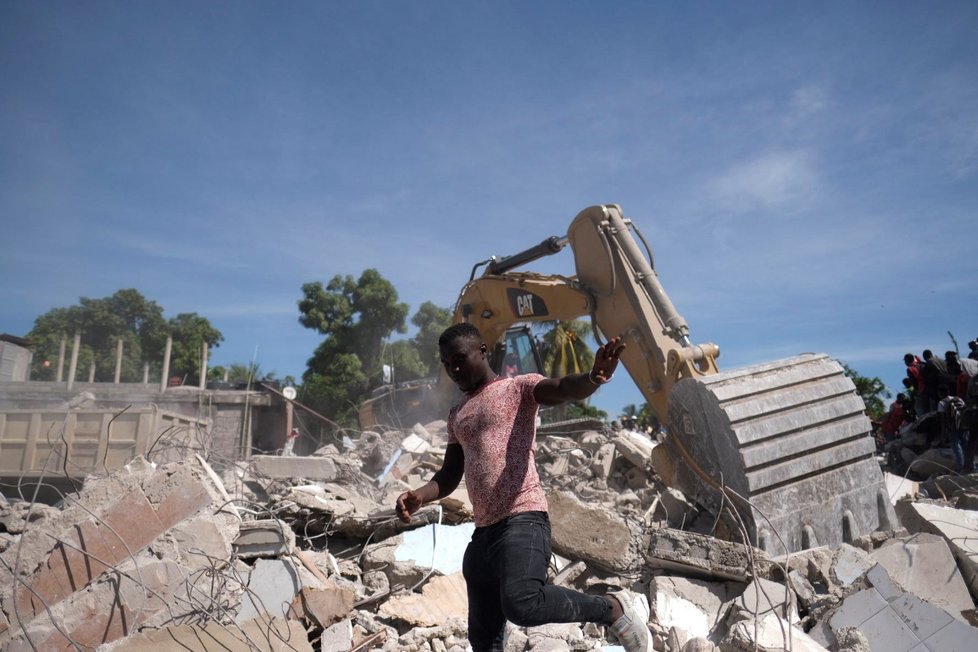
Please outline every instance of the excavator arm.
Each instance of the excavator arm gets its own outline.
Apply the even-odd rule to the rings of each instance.
[[[621,336],[627,346],[620,360],[657,417],[665,424],[668,419],[668,398],[675,383],[684,378],[694,378],[716,373],[719,350],[715,344],[692,345],[688,326],[673,306],[648,258],[641,252],[632,236],[635,227],[624,218],[618,205],[591,207],[580,213],[571,224],[566,239],[550,238],[527,250],[498,261],[490,260],[484,275],[473,280],[463,287],[455,307],[454,322],[468,321],[479,329],[487,343],[497,343],[509,327],[519,322],[564,321],[589,316],[599,342],[606,337]],[[559,251],[565,242],[569,242],[574,254],[578,275],[574,277],[507,271],[512,268]]]

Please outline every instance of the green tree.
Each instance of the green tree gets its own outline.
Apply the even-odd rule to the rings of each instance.
[[[426,377],[428,368],[422,361],[415,343],[410,340],[400,340],[391,343],[387,349],[383,363],[393,366],[393,382],[401,382]]]
[[[392,333],[406,333],[407,304],[398,302],[396,289],[376,269],[366,269],[359,278],[336,276],[325,286],[319,281],[302,285],[303,298],[298,302],[301,324],[324,335],[324,339],[307,362],[307,368],[303,376],[302,396],[311,406],[344,425],[355,425],[356,406],[368,391],[382,382],[382,357],[386,342]]]
[[[167,322],[167,331],[174,337],[171,352],[170,372],[171,376],[179,377],[186,383],[194,385],[198,383],[202,357],[202,345],[206,342],[210,348],[216,348],[223,339],[222,334],[210,324],[206,318],[200,316],[196,313],[181,313]]]
[[[425,369],[421,376],[434,376],[438,374],[441,366],[438,339],[443,331],[452,324],[452,312],[446,308],[441,308],[430,302],[425,302],[419,308],[417,312],[411,319],[411,323],[418,328],[418,332],[413,339],[419,358]]]
[[[872,419],[877,420],[882,418],[886,411],[885,399],[889,399],[892,395],[886,388],[882,380],[877,377],[866,377],[861,375],[846,364],[842,363],[845,375],[851,379],[866,407],[866,413]]]
[[[134,289],[121,289],[108,297],[96,299],[82,297],[77,305],[64,308],[55,308],[37,318],[28,338],[31,342],[34,355],[32,378],[39,380],[51,380],[55,379],[59,345],[64,336],[70,341],[76,331],[81,337],[78,361],[78,377],[85,378],[85,371],[94,362],[96,366],[95,380],[102,382],[113,380],[117,346],[120,337],[125,345],[120,379],[125,382],[141,381],[144,362],[151,362],[156,370],[161,365],[166,336],[173,326],[183,326],[186,320],[165,320],[160,306]],[[174,335],[175,347],[184,345],[183,338],[192,335],[190,331],[180,328]],[[221,339],[220,333],[211,328],[210,334],[215,346]],[[70,356],[70,347],[65,353]]]

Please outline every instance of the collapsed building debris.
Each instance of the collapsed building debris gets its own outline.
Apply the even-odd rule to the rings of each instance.
[[[210,464],[198,455],[160,465],[136,457],[116,473],[89,476],[78,492],[65,494],[58,507],[12,498],[0,505],[0,647],[6,650],[264,650],[465,652],[468,607],[460,560],[474,527],[465,490],[417,512],[409,525],[398,521],[391,508],[400,491],[422,484],[441,463],[448,438],[442,421],[404,431],[365,432],[305,456],[256,456],[247,461]],[[975,603],[978,553],[974,547],[977,512],[961,508],[974,494],[978,478],[912,483],[899,478],[887,483],[906,530],[871,533],[843,545],[810,549],[781,556],[716,536],[717,519],[703,517],[694,500],[664,486],[651,469],[654,442],[637,433],[596,430],[572,432],[549,429],[539,434],[537,458],[553,521],[553,582],[596,594],[629,587],[647,598],[656,649],[670,652],[764,650],[978,650]],[[571,623],[524,628],[508,625],[507,651],[594,650],[606,648],[604,627]]]

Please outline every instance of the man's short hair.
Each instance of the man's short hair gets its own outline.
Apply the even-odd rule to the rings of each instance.
[[[438,342],[440,347],[448,344],[458,338],[472,338],[481,341],[482,336],[479,330],[473,325],[467,322],[462,322],[451,326],[444,330],[440,336]]]

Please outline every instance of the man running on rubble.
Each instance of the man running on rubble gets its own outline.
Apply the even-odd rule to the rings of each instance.
[[[406,523],[423,504],[448,496],[457,488],[464,474],[474,513],[476,529],[464,555],[463,566],[469,605],[468,636],[473,652],[502,652],[506,620],[523,627],[562,622],[595,622],[609,625],[627,652],[651,652],[653,648],[647,624],[648,610],[643,598],[624,590],[607,596],[590,595],[545,583],[551,556],[551,530],[544,491],[539,480],[534,457],[535,423],[539,406],[583,400],[611,379],[625,345],[616,337],[598,349],[591,372],[551,379],[534,373],[515,377],[497,376],[488,364],[487,348],[477,328],[466,322],[447,328],[439,338],[441,360],[450,378],[466,395],[450,412],[447,424],[449,438],[443,465],[424,486],[401,494],[396,501],[397,516]]]

